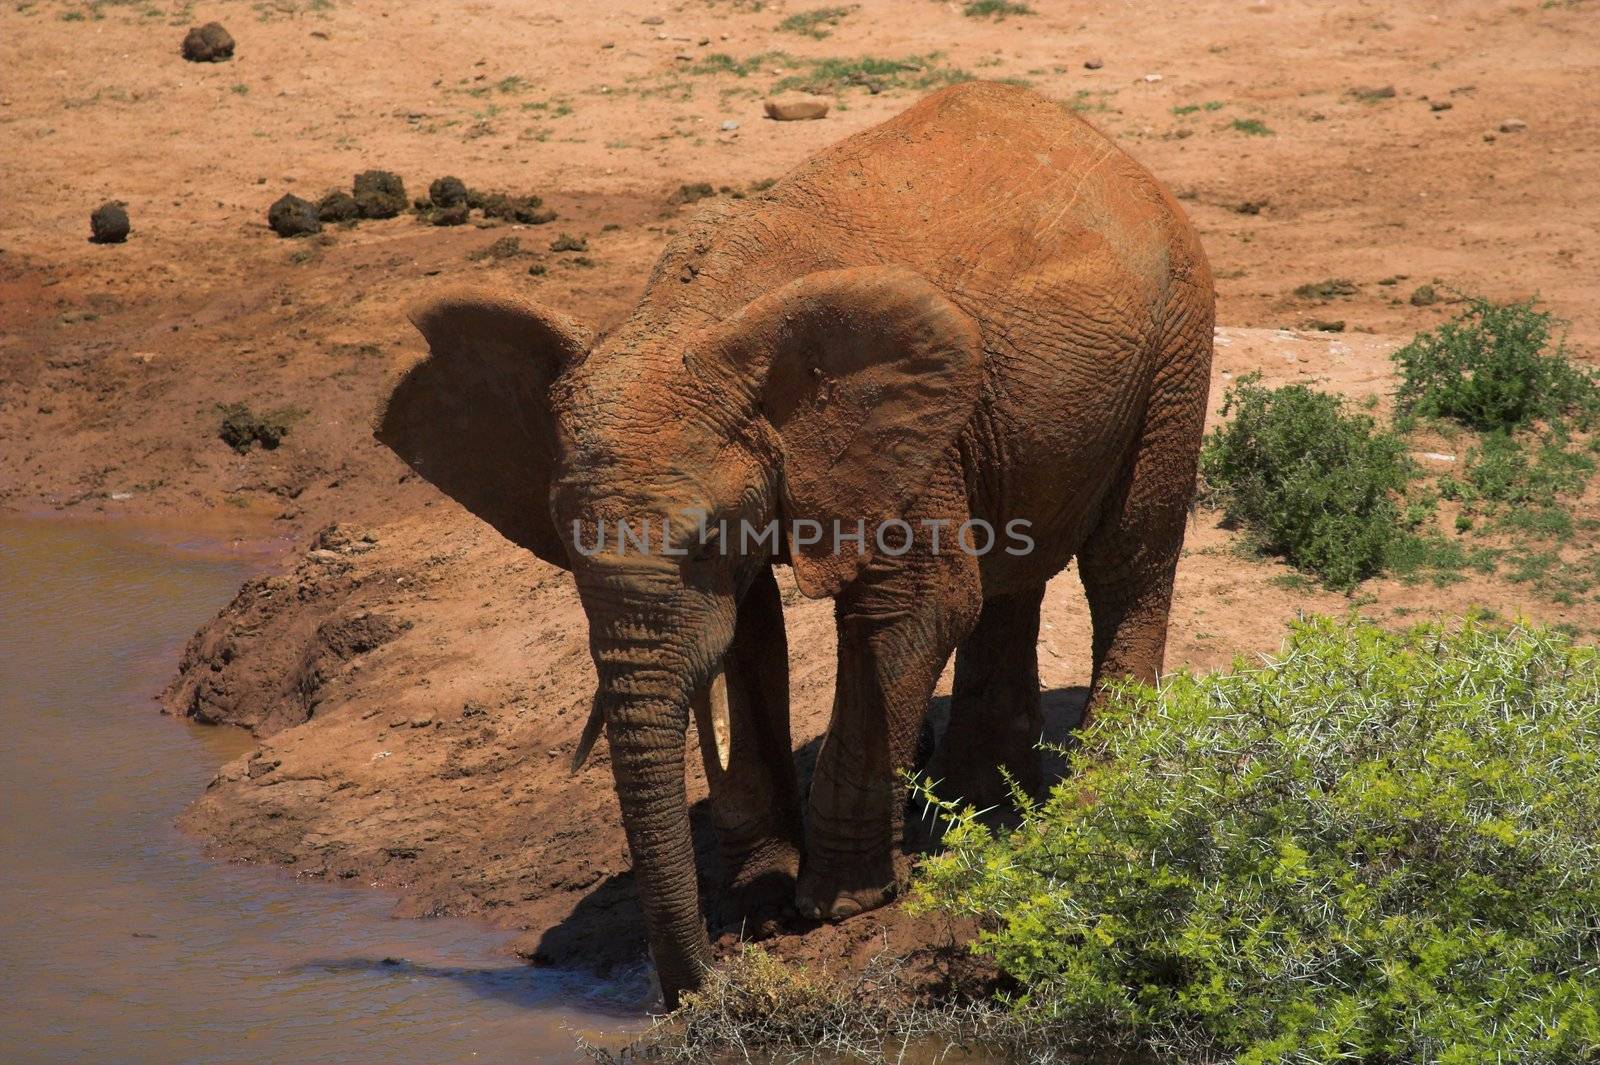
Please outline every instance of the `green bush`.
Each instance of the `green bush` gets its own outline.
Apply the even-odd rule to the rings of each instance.
[[[1405,487],[1410,473],[1403,442],[1392,433],[1378,431],[1372,418],[1348,412],[1341,398],[1297,385],[1271,389],[1261,386],[1257,374],[1240,379],[1226,394],[1222,414],[1233,418],[1207,436],[1200,459],[1207,497],[1250,532],[1263,550],[1277,554],[1335,588],[1348,588],[1382,570],[1398,539],[1406,535],[1396,497]]]
[[[1363,623],[1315,619],[1297,625],[1283,652],[1259,667],[1124,690],[1111,699],[1072,755],[1072,774],[1039,805],[1025,804],[1020,827],[997,834],[951,806],[946,852],[922,862],[916,905],[979,918],[985,930],[975,946],[1019,983],[1010,1005],[1024,1019],[1078,1031],[1085,1044],[1137,1045],[1179,1062],[1300,1063],[1574,1063],[1600,1056],[1600,655],[1547,630],[1466,622],[1457,632],[1429,626],[1393,634]]]
[[[1473,297],[1466,311],[1430,332],[1420,334],[1392,356],[1402,380],[1397,396],[1403,412],[1450,418],[1480,431],[1511,430],[1538,420],[1549,421],[1576,412],[1590,419],[1600,406],[1600,392],[1592,374],[1569,363],[1559,340],[1549,354],[1554,316],[1537,308],[1536,300],[1499,304]]]

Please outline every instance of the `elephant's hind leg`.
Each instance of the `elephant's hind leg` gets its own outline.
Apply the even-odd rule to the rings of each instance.
[[[983,809],[1006,802],[1010,796],[1007,774],[1029,795],[1037,795],[1043,786],[1038,745],[1043,725],[1037,652],[1043,585],[1035,589],[985,600],[975,628],[958,647],[949,725],[929,772],[943,794]]]
[[[770,567],[762,569],[739,604],[734,639],[724,663],[730,731],[726,770],[710,730],[702,726],[699,730],[728,890],[723,922],[755,938],[774,932],[793,903],[795,882],[799,872],[802,825],[799,791],[791,743],[787,647],[779,589]]]
[[[1154,684],[1162,667],[1175,576],[1194,490],[1198,451],[1204,426],[1212,339],[1210,313],[1194,318],[1186,332],[1172,340],[1174,351],[1158,373],[1146,411],[1145,422],[1120,483],[1108,495],[1096,527],[1079,555],[1079,568],[1090,609],[1093,631],[1093,683],[1088,713],[1093,711],[1105,682],[1119,677]]]

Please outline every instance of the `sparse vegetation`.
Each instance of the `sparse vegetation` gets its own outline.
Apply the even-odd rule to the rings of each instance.
[[[831,30],[843,19],[858,9],[854,6],[836,6],[819,8],[793,14],[787,17],[779,23],[777,28],[783,32],[793,33],[817,39],[823,39],[830,35]]]
[[[1033,9],[1026,3],[1016,2],[1016,0],[972,0],[963,6],[963,14],[968,17],[1003,19],[1010,16],[1034,15]]]
[[[1020,1025],[1053,1026],[1083,1048],[1140,1049],[1173,1063],[1495,1062],[1556,1063],[1591,1060],[1600,1041],[1600,982],[1595,976],[1595,914],[1600,908],[1600,654],[1550,630],[1468,621],[1454,632],[1433,625],[1392,634],[1364,622],[1314,619],[1296,625],[1283,653],[1253,668],[1240,661],[1230,673],[1169,677],[1159,690],[1133,687],[1110,700],[1071,757],[1071,776],[1009,832],[988,829],[970,812],[938,804],[950,822],[945,851],[919,868],[916,904],[982,922],[977,948],[1017,983],[1004,999]]]
[[[1325,280],[1305,283],[1294,288],[1294,295],[1303,299],[1329,300],[1335,298],[1353,296],[1359,292],[1359,287],[1354,281],[1344,278],[1331,278]]]
[[[306,413],[298,408],[287,407],[264,413],[257,414],[243,402],[218,406],[221,419],[218,434],[219,438],[239,454],[247,454],[255,444],[266,450],[275,450],[289,432],[293,423]]]
[[[928,89],[973,79],[969,72],[943,65],[941,52],[895,59],[872,56],[850,58],[832,57],[804,59],[779,51],[769,51],[740,59],[724,53],[712,53],[688,69],[692,75],[729,75],[746,79],[762,72],[786,71],[771,88],[777,92],[796,89],[825,94],[835,94],[848,87]]]
[[[1247,135],[1260,136],[1269,136],[1274,132],[1261,120],[1254,118],[1242,118],[1233,120],[1228,127],[1234,130]]]

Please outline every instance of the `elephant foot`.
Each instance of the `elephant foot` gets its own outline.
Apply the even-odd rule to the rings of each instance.
[[[1027,796],[1039,798],[1044,790],[1042,765],[1039,752],[1030,745],[1010,752],[965,757],[956,762],[935,763],[928,775],[938,782],[936,790],[941,797],[981,810],[1009,807],[1012,803],[1012,781],[1016,783]]]
[[[836,871],[814,866],[803,872],[796,890],[795,905],[801,916],[815,920],[840,921],[887,904],[897,895],[898,883],[894,861],[874,863]]]
[[[764,939],[785,931],[795,918],[794,896],[799,864],[799,852],[792,845],[784,844],[758,856],[753,856],[741,864],[727,890],[723,912],[722,928],[738,933],[740,939]]]

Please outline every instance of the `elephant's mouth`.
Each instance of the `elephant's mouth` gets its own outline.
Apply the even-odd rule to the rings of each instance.
[[[712,737],[720,770],[726,772],[730,764],[731,744],[731,719],[726,674],[719,660],[709,681],[698,689],[691,700],[697,728]],[[598,693],[592,702],[590,712],[571,762],[570,773],[577,774],[586,762],[604,725],[604,712]]]

